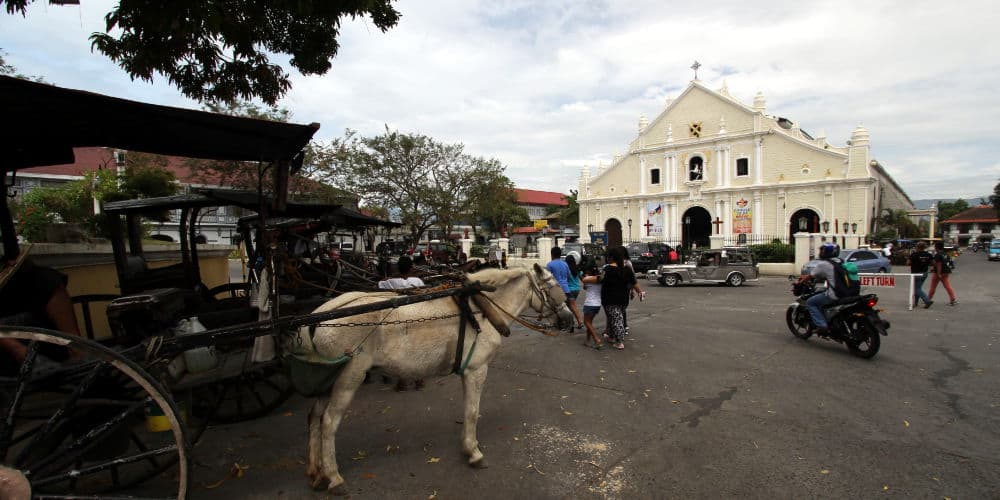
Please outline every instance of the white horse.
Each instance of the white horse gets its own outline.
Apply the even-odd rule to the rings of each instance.
[[[309,327],[303,327],[297,336],[301,347],[327,358],[336,358],[349,352],[352,356],[339,375],[328,398],[317,399],[310,413],[307,473],[314,489],[326,488],[338,494],[346,494],[345,481],[339,473],[335,455],[335,435],[344,413],[369,369],[375,368],[392,376],[410,380],[453,373],[459,334],[459,308],[451,297],[428,301],[349,317],[327,323],[370,323],[378,326],[318,326],[311,335]],[[549,272],[536,264],[533,269],[484,270],[467,278],[495,288],[496,292],[483,292],[501,310],[516,317],[528,306],[544,317],[559,316],[561,321],[571,320],[562,290]],[[480,400],[490,362],[496,354],[501,343],[501,333],[479,313],[475,317],[482,329],[478,336],[470,325],[466,328],[462,359],[467,365],[462,373],[465,411],[462,445],[471,466],[481,468],[486,466],[479,447],[476,433]],[[338,297],[315,309],[318,313],[338,308],[380,302],[396,295],[389,293],[371,293],[353,292]],[[440,317],[434,321],[403,323],[399,321]],[[505,325],[509,326],[513,318],[504,314]]]

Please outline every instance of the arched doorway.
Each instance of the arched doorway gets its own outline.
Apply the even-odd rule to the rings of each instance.
[[[605,229],[607,236],[607,249],[615,248],[621,246],[622,246],[622,225],[620,221],[616,219],[609,219],[605,224]]]
[[[711,223],[711,217],[709,213],[705,208],[699,207],[692,207],[685,211],[681,219],[683,232],[682,234],[683,242],[682,247],[689,248],[695,243],[698,248],[710,248],[710,237],[712,228]]]
[[[811,209],[806,208],[795,211],[790,218],[789,229],[789,243],[794,243],[794,235],[799,232],[816,233],[820,233],[820,222],[819,215]]]

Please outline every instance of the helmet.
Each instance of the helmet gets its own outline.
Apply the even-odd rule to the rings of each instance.
[[[839,246],[835,244],[829,243],[825,243],[820,247],[819,258],[822,259],[828,259],[839,256],[840,251]]]

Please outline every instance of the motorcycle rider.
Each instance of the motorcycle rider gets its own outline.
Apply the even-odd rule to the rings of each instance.
[[[814,333],[821,336],[827,335],[829,328],[822,308],[838,299],[834,289],[833,283],[836,278],[834,265],[839,265],[839,247],[831,243],[824,243],[819,250],[819,261],[812,269],[809,274],[800,276],[798,284],[811,280],[826,280],[826,292],[814,295],[807,300],[807,307],[813,324],[815,328]]]

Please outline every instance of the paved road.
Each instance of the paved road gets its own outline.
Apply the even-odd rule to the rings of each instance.
[[[710,286],[666,288],[651,284],[647,301],[630,306],[631,335],[623,352],[582,348],[582,334],[549,338],[517,329],[492,366],[483,400],[479,438],[491,468],[476,471],[466,466],[460,448],[461,384],[457,376],[429,381],[425,391],[397,393],[381,383],[363,386],[338,434],[338,459],[353,498],[529,498],[820,497],[994,498],[1000,496],[1000,363],[996,352],[1000,346],[1000,263],[989,263],[981,253],[961,256],[954,279],[961,304],[948,308],[943,289],[932,309],[905,310],[905,289],[881,291],[884,315],[893,325],[876,359],[853,358],[842,345],[815,339],[804,341],[791,337],[784,324],[784,309],[792,299],[787,281],[771,277],[739,288]],[[295,398],[276,414],[248,423],[210,429],[195,451],[193,498],[318,498],[326,495],[310,491],[304,473],[307,401]],[[207,489],[226,476],[234,462],[250,467],[244,476]]]

